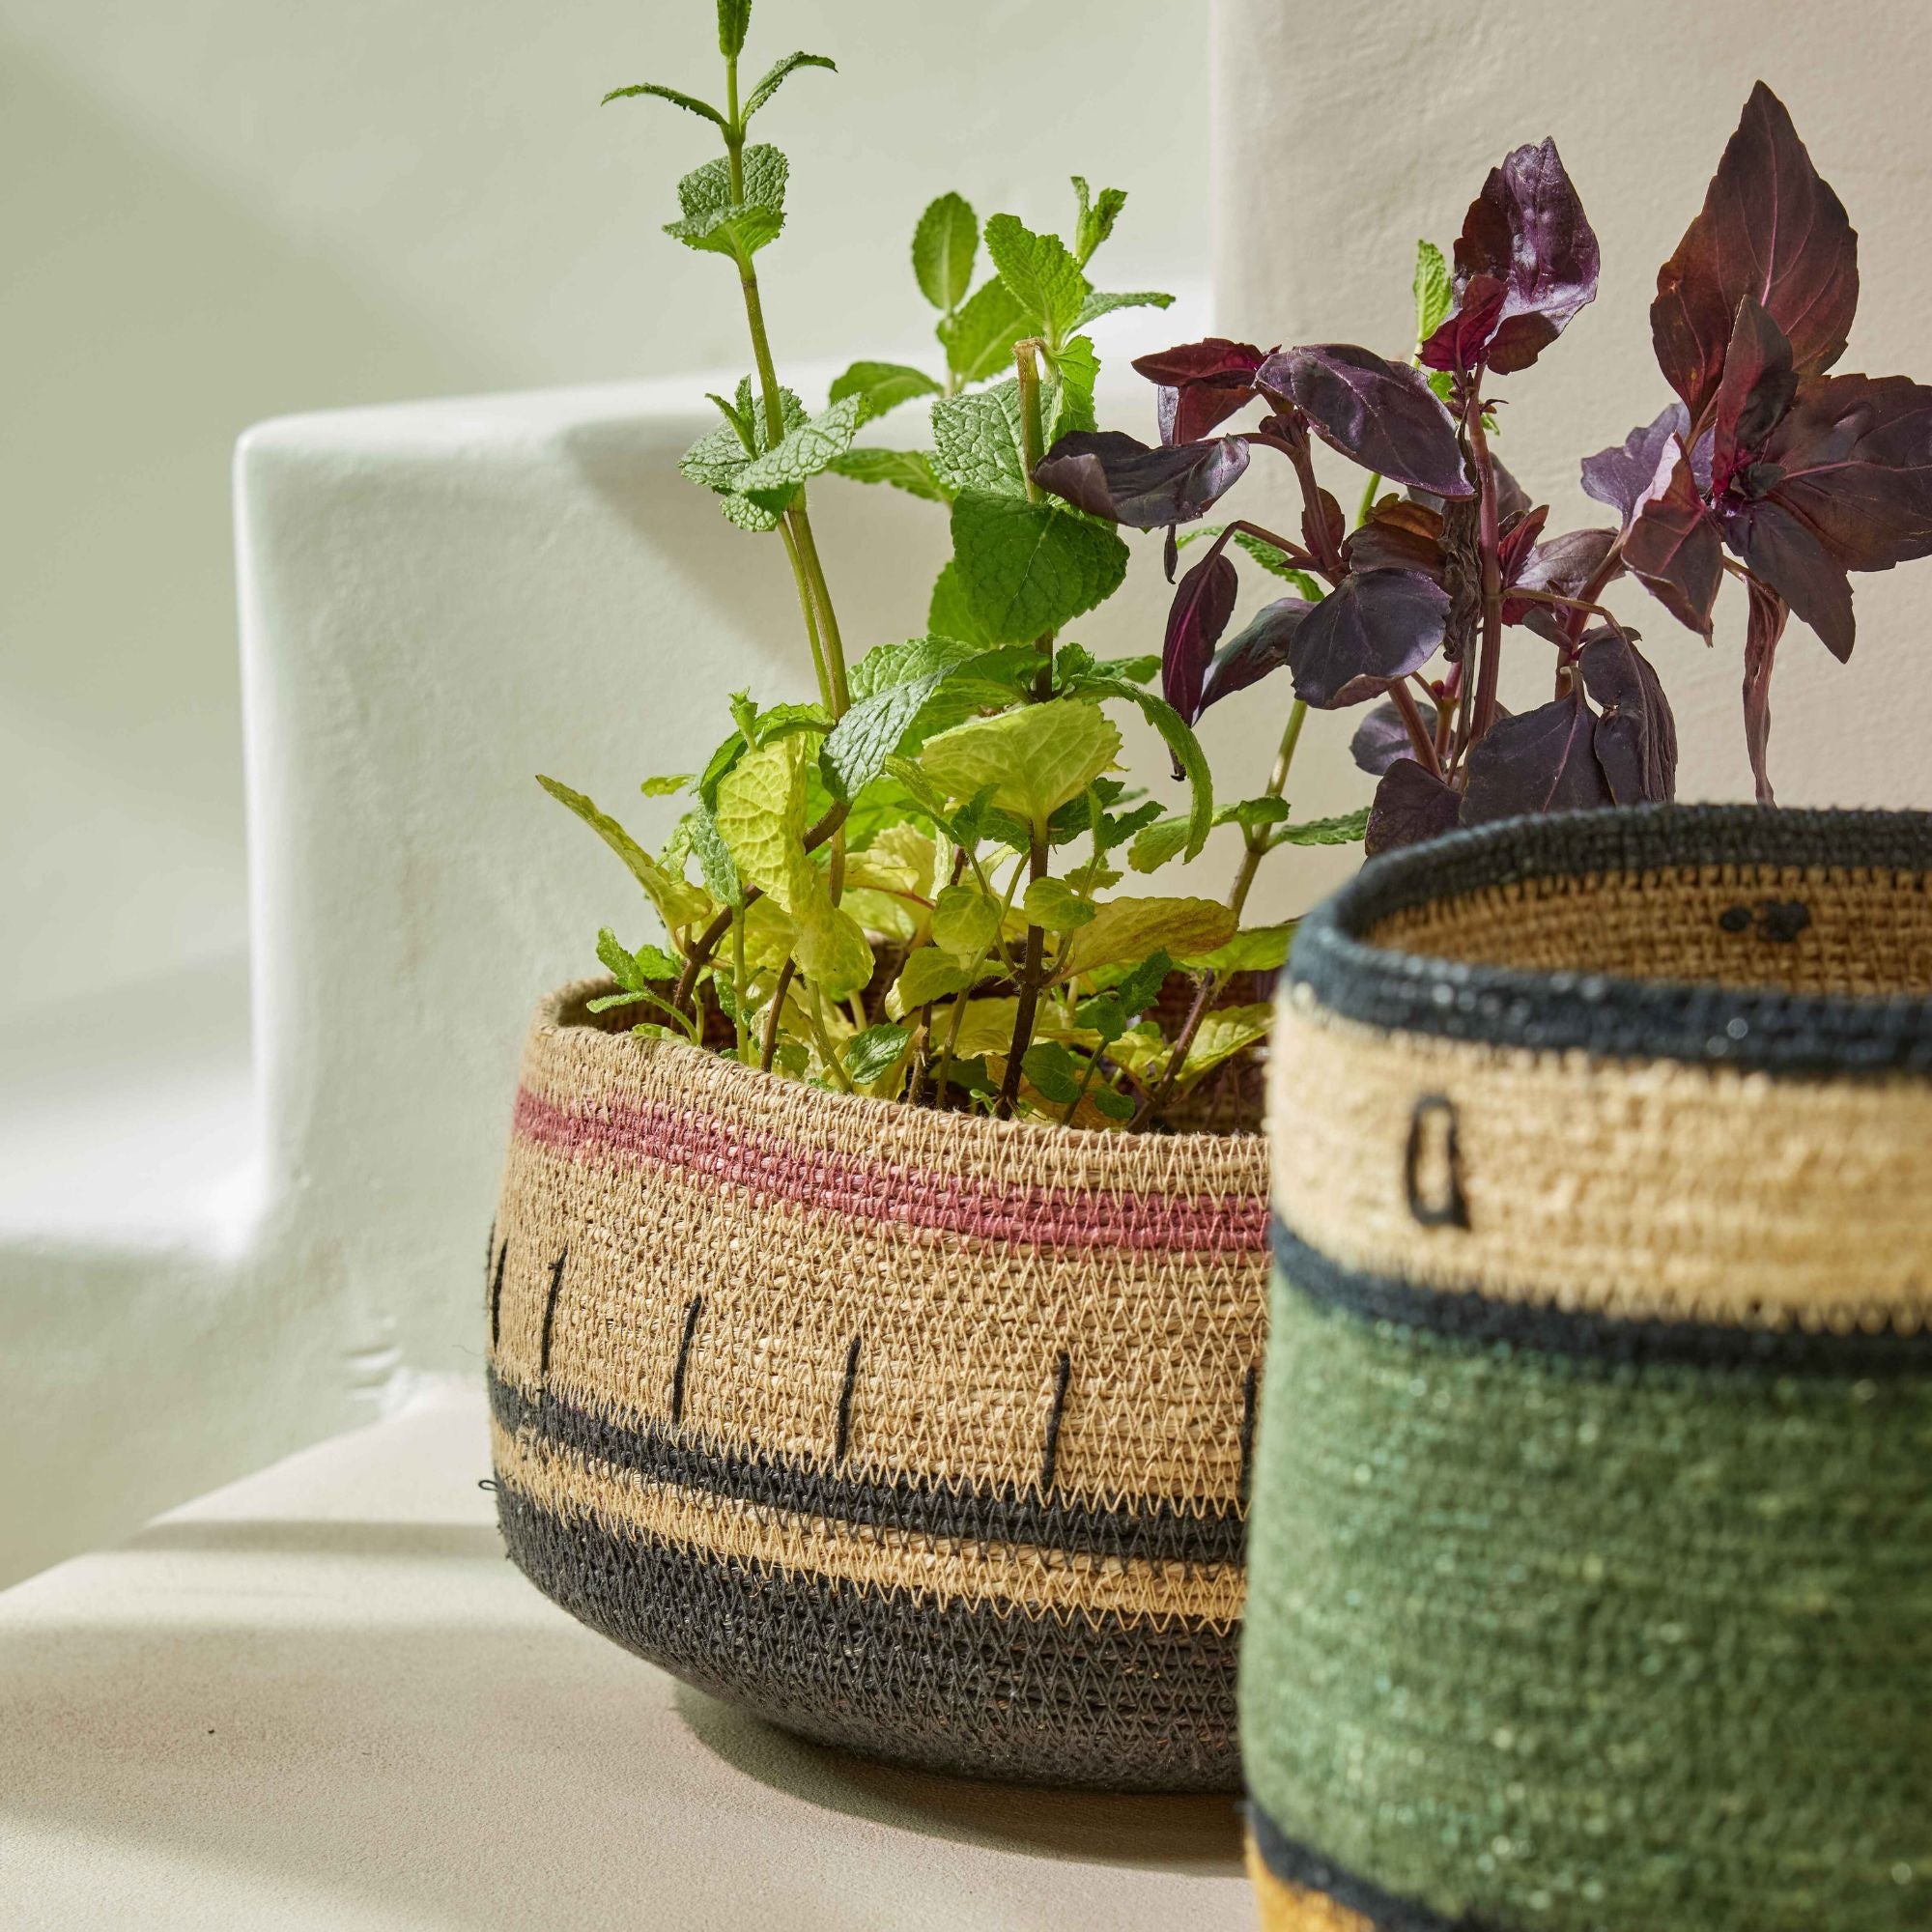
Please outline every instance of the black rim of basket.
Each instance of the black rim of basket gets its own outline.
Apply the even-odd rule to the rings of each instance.
[[[1371,944],[1363,936],[1383,920],[1433,901],[1521,880],[1707,867],[1752,868],[1803,867],[1893,875],[1897,890],[1926,892],[1932,866],[1932,813],[1658,806],[1515,819],[1457,833],[1377,859],[1301,922],[1287,977],[1329,1011],[1373,1027],[1465,1041],[1634,1059],[1666,1059],[1791,1073],[1932,1072],[1932,1000],[1919,996],[1806,995],[1582,973],[1543,973],[1453,961]],[[1753,903],[1753,888],[1742,880],[1740,903]]]

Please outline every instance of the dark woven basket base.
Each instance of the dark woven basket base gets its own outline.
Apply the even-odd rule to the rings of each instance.
[[[549,1516],[506,1485],[498,1490],[498,1519],[511,1556],[531,1581],[582,1623],[691,1684],[813,1742],[938,1772],[1017,1782],[1121,1791],[1232,1792],[1240,1788],[1234,1699],[1236,1633],[1085,1619],[1032,1618],[961,1604],[941,1607],[833,1580],[773,1572]]]

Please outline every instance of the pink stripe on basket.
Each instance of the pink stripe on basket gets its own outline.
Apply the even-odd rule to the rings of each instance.
[[[653,1104],[587,1110],[559,1107],[525,1088],[517,1096],[513,1131],[523,1139],[573,1157],[613,1155],[710,1178],[766,1195],[858,1219],[895,1221],[919,1229],[1032,1245],[1074,1248],[1257,1253],[1265,1252],[1267,1208],[1264,1199],[1002,1187],[997,1184],[884,1164],[866,1163],[687,1111]]]

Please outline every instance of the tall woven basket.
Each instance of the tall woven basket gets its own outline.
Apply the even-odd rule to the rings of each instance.
[[[1285,987],[1271,1077],[1276,1276],[1258,1459],[1241,1702],[1254,1871],[1267,1926],[1313,1932],[1924,1932],[1932,1921],[1932,819],[1921,816],[1669,809],[1509,822],[1378,862],[1302,927]]]
[[[1234,1660],[1243,1590],[1244,1487],[1264,1321],[1266,1157],[1260,1134],[1125,1137],[933,1114],[774,1078],[690,1046],[605,1030],[584,1011],[592,982],[547,999],[529,1035],[489,1266],[490,1381],[500,1521],[512,1556],[537,1585],[591,1627],[692,1682],[810,1738],[940,1770],[1120,1789],[1235,1789]]]

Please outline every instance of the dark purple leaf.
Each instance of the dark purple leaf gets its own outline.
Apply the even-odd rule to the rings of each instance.
[[[1547,505],[1502,521],[1497,548],[1498,564],[1502,582],[1506,586],[1516,582],[1548,520],[1548,510]]]
[[[1463,803],[1460,793],[1412,757],[1403,756],[1389,764],[1378,784],[1371,808],[1364,842],[1366,856],[1372,857],[1388,850],[1417,843],[1449,832],[1457,826]]]
[[[1286,597],[1266,605],[1246,627],[1216,653],[1205,675],[1198,710],[1202,712],[1225,697],[1251,685],[1289,663],[1290,645],[1304,617],[1317,606],[1300,597]]]
[[[1673,402],[1649,425],[1632,430],[1622,443],[1583,459],[1581,466],[1581,486],[1587,495],[1618,511],[1621,526],[1627,527],[1639,502],[1649,494],[1671,441],[1690,434],[1690,415],[1681,402]]]
[[[1224,386],[1239,384],[1252,388],[1254,377],[1269,354],[1254,345],[1212,337],[1137,357],[1131,365],[1140,375],[1161,385],[1179,387],[1198,383]]]
[[[1818,176],[1784,106],[1760,80],[1753,90],[1709,186],[1702,209],[1661,271],[1651,316],[1654,346],[1662,371],[1700,424],[1717,394],[1739,305],[1746,295],[1753,296],[1790,341],[1795,371],[1801,377],[1823,374],[1842,354],[1858,300],[1857,237],[1836,195]]]
[[[1307,550],[1317,557],[1339,552],[1345,539],[1347,526],[1345,515],[1333,494],[1321,488],[1316,497],[1322,522],[1318,526],[1313,506],[1304,504],[1300,522],[1302,539]]]
[[[1165,700],[1190,724],[1200,714],[1204,677],[1216,645],[1232,614],[1238,587],[1237,572],[1217,542],[1211,552],[1180,578],[1170,611],[1163,648],[1162,684]]]
[[[1472,825],[1523,814],[1608,806],[1615,802],[1594,751],[1595,717],[1579,692],[1497,723],[1470,750],[1467,763],[1468,779],[1462,822]]]
[[[1473,496],[1450,416],[1416,369],[1391,363],[1369,350],[1350,345],[1321,345],[1277,353],[1263,365],[1256,381],[1270,393],[1290,396],[1326,441],[1365,469],[1394,480],[1448,498]]]
[[[1721,493],[1738,470],[1749,462],[1789,409],[1797,388],[1790,343],[1752,295],[1747,294],[1740,303],[1715,400],[1711,487]]]
[[[1478,275],[1458,291],[1458,305],[1419,350],[1419,360],[1428,367],[1463,376],[1480,369],[1492,334],[1501,316],[1509,291],[1499,278]]]
[[[1770,493],[1808,526],[1839,563],[1852,570],[1875,570],[1932,554],[1932,389],[1902,377],[1877,379],[1848,374],[1806,383],[1763,447],[1761,461],[1777,474]]]
[[[1478,360],[1501,375],[1529,367],[1597,292],[1600,265],[1599,246],[1552,140],[1516,149],[1491,174],[1469,210],[1455,248],[1455,281],[1460,312],[1443,328],[1463,323],[1450,349],[1456,361],[1440,362],[1424,354],[1431,366],[1472,368]],[[1480,314],[1492,315],[1481,351],[1472,359],[1469,340]]]
[[[1844,567],[1833,556],[1810,525],[1775,497],[1741,502],[1728,499],[1724,506],[1724,541],[1753,573],[1777,593],[1841,662],[1849,658],[1856,639],[1851,587]]]
[[[1333,708],[1373,698],[1392,681],[1418,669],[1441,643],[1450,599],[1438,583],[1414,571],[1387,569],[1350,574],[1300,624],[1290,647],[1295,696],[1317,708]]]
[[[1605,627],[1588,634],[1577,659],[1585,687],[1601,711],[1594,727],[1594,750],[1615,802],[1621,805],[1671,801],[1675,794],[1677,738],[1674,718],[1657,673],[1628,636]]]
[[[1722,577],[1721,545],[1717,527],[1701,501],[1689,463],[1674,444],[1665,450],[1658,480],[1648,497],[1642,500],[1624,539],[1623,558],[1626,565],[1682,623],[1710,640],[1712,612]]]
[[[1617,532],[1606,528],[1593,527],[1567,532],[1537,544],[1515,576],[1511,589],[1540,591],[1572,598],[1582,597],[1596,581],[1617,540]],[[1522,624],[1554,642],[1571,615],[1559,608],[1506,597],[1503,613],[1506,622]]]
[[[1378,776],[1385,772],[1399,759],[1412,759],[1414,748],[1404,720],[1392,701],[1384,700],[1366,712],[1350,740],[1350,751],[1356,765],[1365,772]]]
[[[1343,542],[1343,559],[1352,571],[1391,568],[1418,570],[1438,578],[1442,568],[1441,543],[1443,515],[1427,505],[1398,497],[1388,497],[1379,502],[1361,526]]]
[[[1118,431],[1075,432],[1061,438],[1035,468],[1034,481],[1091,515],[1142,530],[1197,520],[1242,475],[1250,460],[1247,445],[1238,437],[1152,448]]]
[[[1757,803],[1766,807],[1776,803],[1766,765],[1770,724],[1769,691],[1776,651],[1786,623],[1788,608],[1776,592],[1753,580],[1748,585],[1748,614],[1743,688],[1743,704],[1747,753],[1754,777]]]
[[[1210,338],[1138,358],[1131,366],[1160,386],[1158,416],[1163,442],[1181,443],[1196,441],[1254,399],[1254,375],[1269,352],[1223,338]]]

